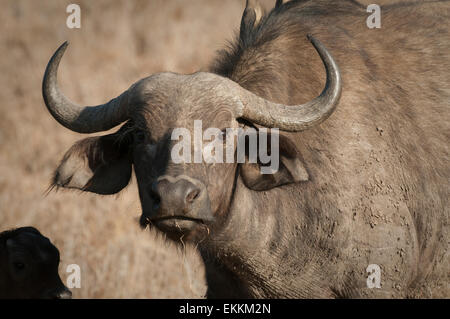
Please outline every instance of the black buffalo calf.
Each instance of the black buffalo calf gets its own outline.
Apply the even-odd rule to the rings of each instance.
[[[36,229],[32,227],[25,227],[7,231],[0,233],[0,299],[67,299],[71,298],[71,293],[62,282],[58,272],[58,268],[60,261],[60,257],[58,249],[45,237]]]

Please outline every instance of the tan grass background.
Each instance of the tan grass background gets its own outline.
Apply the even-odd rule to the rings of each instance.
[[[41,91],[41,83],[46,64],[56,48],[67,39],[71,43],[60,67],[59,82],[66,95],[76,102],[91,105],[104,102],[117,95],[139,79],[155,72],[168,71],[187,73],[206,67],[216,53],[234,34],[238,28],[245,0],[98,0],[94,1],[80,0],[63,1],[55,0],[0,0],[0,231],[15,227],[34,225],[60,249],[62,260],[60,272],[64,282],[67,276],[66,267],[70,264],[80,264],[82,278],[81,289],[73,289],[74,298],[167,298],[202,297],[206,289],[202,263],[194,249],[189,247],[184,251],[167,242],[155,231],[140,231],[136,218],[141,214],[135,181],[119,195],[106,197],[70,191],[51,192],[46,198],[44,194],[54,170],[63,154],[76,140],[86,137],[66,130],[51,117],[44,106]],[[81,5],[81,29],[68,29],[66,8],[71,2]],[[272,5],[275,1],[268,0],[262,2]]]

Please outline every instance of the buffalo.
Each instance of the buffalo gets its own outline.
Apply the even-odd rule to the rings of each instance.
[[[133,169],[136,174],[142,210],[140,225],[155,227],[175,241],[196,243],[205,263],[208,288],[207,297],[268,298],[395,298],[436,296],[448,273],[447,254],[449,198],[450,76],[449,2],[441,1],[409,3],[381,6],[382,24],[380,29],[368,29],[366,8],[356,1],[279,1],[267,15],[255,1],[247,1],[237,39],[220,53],[207,71],[191,74],[159,73],[140,80],[119,96],[99,106],[80,106],[66,98],[57,85],[57,69],[68,43],[63,44],[49,61],[43,80],[43,97],[49,112],[61,124],[74,132],[91,133],[105,131],[124,123],[116,133],[86,138],[74,144],[64,156],[54,175],[53,185],[106,195],[118,193],[128,185]],[[172,133],[178,127],[193,133],[195,120],[201,120],[204,128],[252,128],[258,132],[266,128],[279,128],[279,169],[271,174],[260,173],[265,161],[213,163],[176,163],[170,155],[174,144]]]
[[[58,249],[34,227],[23,227],[6,231],[0,233],[0,299],[71,299],[72,293],[65,286],[61,280],[58,271],[60,257]]]

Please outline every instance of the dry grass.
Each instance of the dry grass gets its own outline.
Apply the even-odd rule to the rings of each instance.
[[[82,289],[73,289],[75,298],[167,298],[202,297],[205,292],[204,270],[198,255],[191,246],[185,252],[166,241],[154,231],[140,231],[136,218],[141,214],[135,181],[118,196],[103,197],[96,195],[65,191],[44,195],[53,171],[62,155],[74,142],[82,137],[63,128],[48,114],[41,97],[41,83],[46,63],[56,48],[65,40],[72,42],[61,64],[59,82],[64,92],[73,100],[91,105],[109,100],[140,78],[162,70],[189,73],[205,67],[215,54],[238,27],[245,0],[196,0],[76,1],[82,7],[82,28],[71,30],[66,27],[66,7],[70,1],[0,0],[0,53],[0,230],[29,225],[37,227],[57,245],[61,252],[62,260],[60,271],[64,281],[67,275],[65,271],[67,264],[80,264],[82,272]],[[268,5],[276,1],[267,0]]]

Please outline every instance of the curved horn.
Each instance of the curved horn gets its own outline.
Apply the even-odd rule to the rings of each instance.
[[[260,97],[244,89],[241,95],[241,100],[243,108],[238,116],[265,127],[278,128],[285,131],[298,132],[309,128],[322,122],[332,114],[340,98],[342,83],[339,68],[331,55],[321,42],[310,35],[308,37],[320,56],[325,66],[327,76],[325,88],[320,95],[311,101],[304,104],[291,106],[271,102]]]
[[[80,133],[91,133],[103,131],[110,129],[128,119],[128,98],[129,92],[127,91],[105,104],[96,106],[80,106],[67,99],[59,89],[57,83],[57,72],[60,61],[68,45],[67,40],[59,47],[50,60],[47,66],[43,80],[42,91],[45,103],[49,111],[58,122],[70,130]]]

